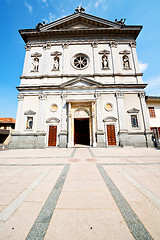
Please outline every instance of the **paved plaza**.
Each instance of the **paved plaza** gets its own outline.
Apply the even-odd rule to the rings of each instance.
[[[0,240],[39,240],[43,239],[48,240],[131,240],[135,239],[142,240],[154,239],[160,240],[160,150],[152,149],[127,147],[123,148],[112,147],[107,149],[87,148],[71,148],[65,149],[55,148],[24,150],[10,150],[0,151]]]

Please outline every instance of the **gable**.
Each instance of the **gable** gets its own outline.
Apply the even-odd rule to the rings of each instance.
[[[91,15],[84,13],[76,13],[55,21],[51,23],[40,26],[39,30],[42,32],[47,31],[62,29],[71,29],[95,28],[121,28],[121,25],[115,22],[110,22],[112,21],[107,20]]]

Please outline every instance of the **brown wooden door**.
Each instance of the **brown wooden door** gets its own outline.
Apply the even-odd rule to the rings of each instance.
[[[108,145],[116,145],[115,130],[115,126],[113,125],[107,125],[107,131]]]
[[[57,132],[57,126],[49,126],[49,135],[48,142],[48,146],[56,146],[56,142]]]

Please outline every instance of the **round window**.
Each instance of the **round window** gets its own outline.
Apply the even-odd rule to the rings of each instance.
[[[112,109],[112,105],[109,103],[108,102],[105,106],[105,110],[107,111],[111,111]]]
[[[84,54],[79,54],[75,56],[72,58],[72,66],[77,69],[84,69],[88,66],[89,62],[89,58]]]
[[[58,107],[57,106],[56,104],[52,104],[50,108],[50,109],[52,112],[56,112]]]

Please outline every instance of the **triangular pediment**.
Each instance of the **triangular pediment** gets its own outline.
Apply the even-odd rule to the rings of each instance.
[[[93,80],[87,78],[79,77],[78,77],[61,84],[60,87],[63,88],[81,88],[96,87],[101,87],[102,85],[102,84]]]
[[[39,30],[42,32],[55,30],[66,29],[74,29],[93,28],[121,28],[121,25],[115,22],[114,22],[107,20],[91,15],[84,13],[76,13],[55,21],[51,23],[40,26]]]
[[[129,113],[138,113],[140,111],[138,109],[134,108],[131,109],[126,112]]]

